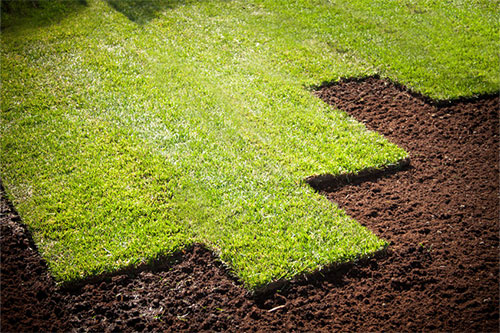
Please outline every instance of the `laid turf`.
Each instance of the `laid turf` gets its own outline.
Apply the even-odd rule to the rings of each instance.
[[[326,173],[337,175],[398,162],[408,154],[337,110],[331,108],[310,94],[311,87],[342,77],[357,77],[380,73],[435,98],[453,98],[498,90],[498,22],[494,14],[497,6],[491,2],[435,4],[431,2],[303,1],[293,3],[273,1],[91,1],[40,2],[37,9],[24,8],[22,15],[2,13],[1,90],[2,129],[1,176],[24,221],[28,224],[41,251],[56,279],[65,282],[151,260],[179,250],[194,242],[204,243],[221,257],[248,288],[258,288],[272,281],[371,254],[387,245],[305,184],[304,177]]]

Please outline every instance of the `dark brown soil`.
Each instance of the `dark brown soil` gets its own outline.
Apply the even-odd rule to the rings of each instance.
[[[252,297],[229,277],[210,252],[199,246],[186,250],[175,263],[157,267],[153,270],[121,275],[70,290],[63,290],[56,287],[18,216],[2,194],[0,219],[1,235],[1,331],[138,331],[142,330],[239,331],[297,330],[302,331],[422,331],[499,331],[499,221],[498,96],[486,96],[473,101],[456,102],[438,108],[386,81],[370,78],[362,81],[347,81],[318,91],[318,96],[344,110],[410,152],[412,164],[402,171],[342,187],[329,188],[328,183],[322,183],[322,191],[360,222],[391,243],[389,252],[381,258],[365,260],[311,276],[309,280],[291,282],[280,290],[266,296]]]

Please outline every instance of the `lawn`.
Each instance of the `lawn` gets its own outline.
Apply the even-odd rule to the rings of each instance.
[[[377,74],[401,83],[432,98],[442,100],[498,91],[499,45],[498,1],[452,1],[444,4],[427,1],[160,1],[77,0],[58,2],[40,2],[37,9],[20,5],[17,13],[2,13],[1,56],[1,177],[9,195],[30,230],[54,277],[61,282],[70,282],[97,274],[150,262],[183,249],[194,243],[203,243],[214,252],[249,289],[369,255],[388,245],[306,184],[305,177],[322,174],[337,175],[396,164],[409,154],[343,113],[326,105],[310,93],[315,86],[344,77],[360,77]]]

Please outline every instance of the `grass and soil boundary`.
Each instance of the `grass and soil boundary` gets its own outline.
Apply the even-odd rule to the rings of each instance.
[[[248,291],[230,277],[212,253],[198,246],[187,251],[175,262],[151,271],[121,274],[71,290],[59,289],[36,251],[25,228],[19,226],[19,217],[3,198],[1,219],[2,301],[1,323],[3,331],[34,330],[65,331],[76,329],[101,331],[164,330],[212,330],[247,331],[256,330],[346,331],[415,331],[426,330],[449,331],[497,331],[499,322],[498,237],[498,167],[499,163],[498,96],[486,96],[475,101],[459,102],[440,107],[431,105],[386,81],[371,78],[361,82],[349,82],[323,89],[319,96],[347,111],[372,129],[379,131],[412,153],[412,164],[400,172],[364,182],[333,189],[323,188],[324,193],[365,226],[392,244],[385,256],[340,266],[288,284],[276,292],[260,297],[249,297]]]

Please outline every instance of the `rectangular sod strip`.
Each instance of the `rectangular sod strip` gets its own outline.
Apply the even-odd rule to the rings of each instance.
[[[261,288],[272,282],[366,256],[385,248],[387,243],[367,230],[314,190],[304,181],[308,176],[354,174],[367,169],[382,169],[402,162],[409,154],[343,113],[326,105],[310,93],[309,87],[340,77],[360,77],[378,73],[392,77],[435,98],[449,98],[497,89],[499,77],[491,70],[498,61],[496,54],[497,37],[490,34],[489,24],[498,27],[488,3],[478,3],[478,11],[464,17],[467,5],[446,4],[445,15],[423,0],[404,7],[388,2],[340,2],[216,1],[37,1],[37,8],[19,6],[2,13],[1,81],[1,178],[56,280],[66,283],[165,257],[198,242],[213,250],[248,289]],[[475,31],[466,47],[482,48],[477,57],[465,56],[459,46],[453,43],[436,54],[424,50],[430,39],[403,40],[401,36],[423,29],[433,38],[443,34],[458,43],[454,31],[442,30],[442,20],[451,12]],[[438,78],[427,78],[429,67],[439,72]],[[443,80],[446,76],[463,75],[459,84],[453,79]],[[417,10],[431,13],[415,17],[410,14]]]

